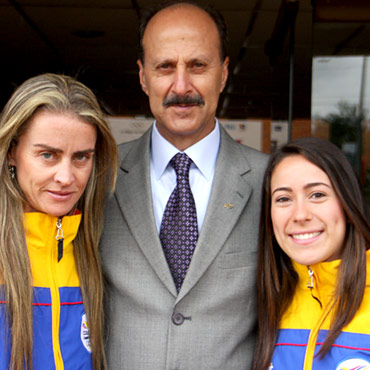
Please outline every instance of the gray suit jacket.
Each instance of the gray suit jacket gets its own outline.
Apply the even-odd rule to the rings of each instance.
[[[163,251],[155,224],[152,201],[149,164],[151,129],[138,140],[120,146],[121,163],[115,195],[106,204],[106,222],[101,243],[101,253],[104,272],[108,283],[107,322],[108,327],[107,348],[109,369],[142,370],[250,370],[254,346],[256,319],[256,295],[255,286],[257,237],[259,221],[261,185],[267,156],[250,148],[237,144],[221,127],[221,142],[211,194],[204,222],[190,266],[178,295]]]

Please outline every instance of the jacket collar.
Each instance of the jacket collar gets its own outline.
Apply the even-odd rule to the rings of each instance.
[[[52,239],[56,244],[57,223],[58,217],[52,216],[44,213],[36,212],[26,212],[24,215],[24,224],[27,242],[33,246],[40,248],[44,248],[51,243]],[[62,217],[62,221],[61,226],[63,231],[64,245],[70,244],[76,237],[79,227],[82,215],[80,214],[74,214],[76,215]]]

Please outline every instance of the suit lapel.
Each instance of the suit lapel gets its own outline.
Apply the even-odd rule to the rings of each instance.
[[[252,187],[247,183],[243,177],[250,169],[247,159],[239,150],[232,138],[221,128],[221,143],[216,166],[216,170],[209,202],[204,222],[191,263],[177,300],[181,300],[199,280],[214,260],[227,239],[245,206],[252,192]]]
[[[163,251],[155,224],[151,192],[150,175],[150,149],[151,130],[148,130],[138,141],[134,143],[129,153],[123,159],[121,166],[121,170],[117,180],[116,193],[117,199],[126,221],[130,229],[140,248],[159,278],[171,293],[176,297],[177,294],[173,279],[166,260]]]

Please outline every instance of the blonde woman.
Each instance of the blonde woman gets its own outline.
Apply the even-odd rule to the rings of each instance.
[[[3,110],[0,123],[0,277],[1,281],[0,326],[0,369],[100,369],[105,363],[102,336],[103,327],[102,300],[102,276],[98,251],[98,245],[103,223],[103,203],[107,192],[113,190],[116,174],[116,144],[94,95],[86,86],[67,76],[45,74],[27,80],[14,93]]]

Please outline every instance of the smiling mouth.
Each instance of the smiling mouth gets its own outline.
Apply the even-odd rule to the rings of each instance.
[[[291,237],[296,240],[306,240],[311,239],[320,235],[322,233],[319,231],[317,232],[306,233],[298,234],[291,234]]]

